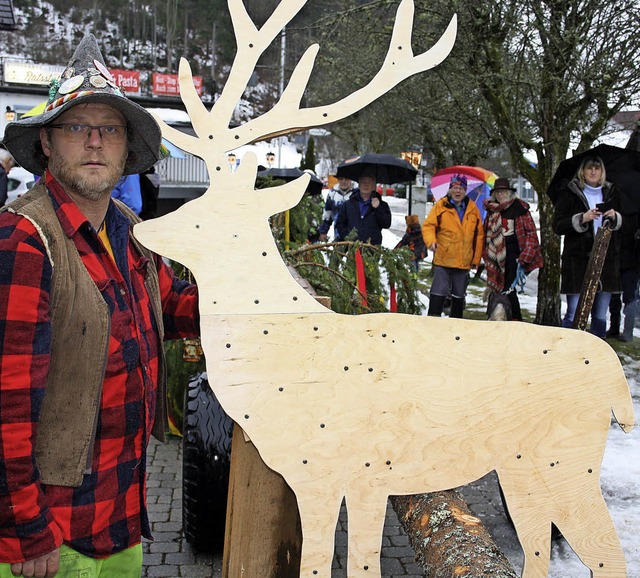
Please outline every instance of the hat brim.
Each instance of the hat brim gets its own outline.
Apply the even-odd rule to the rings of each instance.
[[[42,175],[46,167],[46,161],[40,145],[40,130],[73,106],[90,103],[101,103],[109,105],[120,111],[126,119],[128,130],[128,148],[129,152],[123,173],[125,175],[144,172],[162,158],[160,150],[161,140],[161,131],[156,121],[151,114],[138,104],[125,97],[113,94],[98,92],[73,99],[56,108],[38,115],[24,118],[8,124],[6,128],[3,143],[12,154],[20,166],[37,175]]]

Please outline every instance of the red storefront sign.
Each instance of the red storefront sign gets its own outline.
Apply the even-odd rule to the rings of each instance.
[[[109,69],[109,71],[114,77],[116,85],[120,87],[126,94],[140,94],[140,76],[139,72],[133,70]]]
[[[153,73],[153,88],[152,90],[154,95],[177,96],[180,94],[178,78],[178,75],[172,74]],[[202,96],[202,76],[193,76],[193,82],[198,95]]]

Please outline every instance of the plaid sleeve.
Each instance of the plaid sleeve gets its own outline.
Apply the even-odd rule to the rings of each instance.
[[[515,222],[515,229],[516,235],[520,249],[520,253],[518,260],[524,267],[527,273],[528,273],[543,266],[544,262],[539,242],[535,223],[529,210],[525,214],[517,218]]]
[[[33,455],[35,435],[47,379],[51,341],[51,328],[49,316],[49,297],[52,269],[40,236],[28,219],[7,212],[0,214],[0,497],[0,562],[17,562],[32,559],[52,551],[62,543],[62,532],[52,519],[39,483]]]
[[[198,294],[196,286],[178,278],[174,273],[172,268],[164,262],[160,256],[156,256],[156,266],[158,271],[163,311],[163,320],[165,332],[165,340],[177,339],[187,337],[194,337],[200,335],[199,323]]]

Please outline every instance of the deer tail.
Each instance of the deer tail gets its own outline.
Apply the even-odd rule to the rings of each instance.
[[[629,433],[633,429],[635,422],[635,415],[633,403],[629,386],[622,369],[620,366],[619,374],[615,376],[612,390],[612,395],[611,399],[612,409],[615,419],[625,433]]]

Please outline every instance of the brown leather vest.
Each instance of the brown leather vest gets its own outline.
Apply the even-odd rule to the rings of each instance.
[[[83,475],[90,472],[103,379],[106,367],[110,326],[110,317],[108,307],[86,269],[74,243],[65,233],[56,215],[46,187],[40,183],[12,204],[2,209],[24,216],[36,227],[46,248],[53,270],[50,300],[50,313],[52,329],[51,361],[35,446],[35,457],[41,481],[46,484],[77,487],[82,484]],[[132,243],[140,253],[150,259],[145,285],[150,297],[159,332],[159,378],[153,435],[164,441],[166,433],[167,415],[165,361],[164,357],[162,311],[158,275],[151,252],[139,244],[131,234]],[[119,208],[133,224],[140,219],[123,204],[116,201]]]

